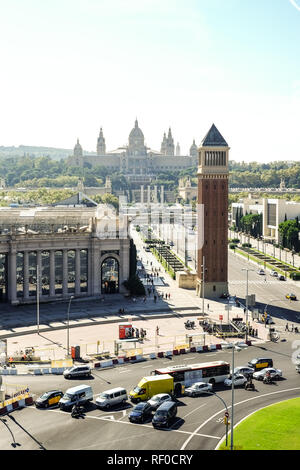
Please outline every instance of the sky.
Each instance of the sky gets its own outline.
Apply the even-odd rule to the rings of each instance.
[[[73,148],[78,137],[85,151],[95,151],[99,131],[102,126],[108,151],[127,143],[136,118],[144,134],[146,146],[159,151],[164,132],[171,128],[175,143],[179,142],[182,154],[187,154],[194,138],[198,146],[213,122],[230,146],[230,159],[238,161],[251,161],[300,160],[300,146],[300,0],[8,0],[0,0],[0,146],[30,145]]]

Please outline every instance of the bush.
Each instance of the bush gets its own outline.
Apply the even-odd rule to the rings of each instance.
[[[300,280],[300,272],[293,272],[290,274],[290,278],[294,280]]]
[[[240,241],[239,238],[235,238],[231,240],[233,241],[232,242],[237,244],[241,242]]]
[[[244,243],[243,242],[242,247],[246,247],[251,248],[252,246],[252,244],[250,243]]]
[[[230,243],[229,247],[230,249],[234,249],[238,246],[234,243]]]
[[[137,275],[134,275],[129,278],[129,279],[124,281],[123,284],[128,291],[129,291],[131,295],[145,295],[145,288],[143,284]]]

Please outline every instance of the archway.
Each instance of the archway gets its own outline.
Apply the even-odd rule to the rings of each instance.
[[[113,294],[119,292],[119,262],[113,257],[108,257],[102,262],[101,267],[101,294]]]

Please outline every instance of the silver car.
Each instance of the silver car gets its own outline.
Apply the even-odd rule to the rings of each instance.
[[[212,384],[203,382],[197,382],[199,383],[195,383],[191,386],[186,388],[185,391],[185,395],[194,397],[206,392],[212,392],[213,388]]]
[[[171,396],[170,395],[165,393],[161,393],[161,394],[154,395],[151,399],[149,399],[147,403],[150,405],[153,410],[155,410],[163,403],[167,401],[173,401]]]
[[[241,374],[236,374],[238,375],[234,375],[234,387],[239,386],[244,386],[244,385],[247,381],[247,380],[245,376]],[[224,385],[232,387],[232,376],[230,376],[230,377],[224,380]]]
[[[282,371],[278,369],[272,368],[265,368],[259,371],[255,372],[254,371],[253,377],[254,379],[259,380],[263,380],[266,375],[267,372],[270,372],[270,377],[273,379],[277,380],[282,377]]]
[[[80,377],[87,377],[91,375],[91,370],[90,366],[84,365],[86,366],[81,365],[83,366],[75,366],[65,370],[63,373],[64,377],[68,379]]]

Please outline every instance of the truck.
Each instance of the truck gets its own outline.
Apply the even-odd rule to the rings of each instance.
[[[153,396],[160,393],[167,393],[173,396],[174,392],[174,380],[172,376],[168,374],[162,375],[158,375],[143,377],[138,384],[134,389],[130,391],[129,396],[130,400],[134,403],[149,400]]]

